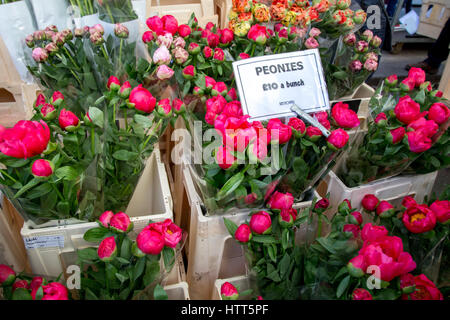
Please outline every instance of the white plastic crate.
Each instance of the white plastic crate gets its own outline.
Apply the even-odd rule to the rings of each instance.
[[[168,300],[190,300],[188,284],[185,282],[181,282],[173,285],[165,286],[164,288],[168,296]]]
[[[420,175],[408,175],[382,179],[360,186],[351,188],[347,187],[339,177],[331,170],[322,182],[326,185],[327,192],[330,192],[330,204],[335,210],[344,199],[349,199],[353,208],[361,209],[361,201],[365,194],[373,194],[380,199],[388,201],[396,207],[400,205],[405,196],[413,196],[418,203],[423,203],[426,196],[430,196],[438,172]]]
[[[239,292],[242,292],[251,288],[250,281],[248,276],[236,276],[238,277],[234,277],[225,279],[218,279],[215,281],[211,299],[214,300],[222,300],[221,293],[221,287],[225,282],[229,282],[237,288]]]
[[[92,246],[92,243],[84,242],[83,235],[87,230],[98,226],[97,222],[81,222],[74,224],[68,224],[74,222],[74,219],[50,222],[58,225],[35,229],[32,228],[30,222],[25,222],[21,232],[23,238],[27,249],[27,254],[33,273],[38,274],[43,274],[56,277],[63,271],[59,258],[60,253],[73,251],[82,248]],[[138,233],[148,224],[150,220],[158,222],[167,219],[173,219],[173,205],[166,173],[164,165],[160,161],[159,149],[155,148],[138,183],[134,194],[126,211],[134,225],[134,232]]]
[[[232,212],[225,215],[209,216],[205,216],[202,211],[202,202],[198,194],[195,189],[191,175],[188,168],[183,167],[183,182],[191,208],[190,217],[187,278],[190,288],[190,292],[192,299],[209,299],[214,285],[214,281],[219,278],[227,278],[239,275],[245,274],[245,260],[243,253],[242,246],[232,238],[225,226],[223,218],[229,219],[239,225],[250,219],[248,214],[256,209],[247,209]],[[303,209],[311,206],[312,201],[304,201],[293,206],[297,209]]]

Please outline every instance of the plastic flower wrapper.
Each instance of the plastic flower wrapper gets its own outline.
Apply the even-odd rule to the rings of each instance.
[[[60,277],[56,278],[39,275],[32,275],[25,272],[17,273],[7,265],[0,264],[0,300],[69,300],[70,294],[66,286],[60,282]]]
[[[86,204],[87,197],[95,201],[101,201],[97,183],[99,156],[102,152],[101,144],[102,128],[103,124],[102,119],[103,112],[97,108],[90,108],[91,120],[87,121],[79,118],[67,108],[63,95],[56,91],[48,101],[43,95],[39,96],[35,104],[36,115],[29,121],[21,120],[10,129],[0,128],[0,160],[1,164],[0,177],[1,186],[5,194],[24,218],[38,224],[54,219],[58,220],[71,218],[86,219],[94,211],[94,206]]]
[[[98,11],[100,20],[113,24],[127,22],[138,18],[135,12],[134,12],[131,0],[95,0],[94,4]]]
[[[368,133],[361,139],[361,143],[355,143],[349,153],[347,158],[341,167],[337,169],[338,176],[350,187],[382,178],[391,177],[403,172],[420,158],[429,160],[431,164],[435,163],[439,167],[447,161],[448,155],[445,151],[448,147],[448,141],[446,132],[448,127],[448,116],[447,107],[439,102],[440,98],[436,96],[436,92],[432,91],[431,85],[425,81],[425,74],[422,69],[413,68],[408,77],[399,84],[396,75],[388,77],[377,90],[369,105],[371,116],[369,123]],[[441,162],[436,156],[442,159]]]
[[[306,216],[292,208],[295,198],[290,194],[275,193],[270,199],[268,203],[269,208],[254,212],[250,214],[250,220],[238,226],[224,217],[224,222],[231,236],[243,246],[247,263],[248,274],[250,278],[250,283],[256,284],[252,288],[255,294],[259,295],[268,300],[288,300],[299,299],[302,280],[303,261],[301,247],[296,244],[296,229],[305,220]]]
[[[70,4],[72,7],[76,7],[79,9],[80,15],[81,17],[86,16],[92,15],[96,13],[97,13],[97,8],[95,7],[94,0],[84,0],[80,1],[74,0],[70,0]]]
[[[134,231],[133,223],[127,215],[121,212],[115,213],[107,211],[98,219],[99,227],[88,230],[83,236],[86,241],[99,246],[77,250],[77,263],[81,269],[81,289],[76,291],[73,295],[75,299],[84,300],[167,300],[167,295],[163,289],[165,280],[174,267],[187,239],[187,233],[173,223],[170,219],[160,222],[152,222],[140,231]]]
[[[431,199],[424,204],[417,203],[412,196],[408,196],[403,199],[401,206],[395,207],[388,202],[370,195],[375,199],[376,207],[367,204],[369,203],[363,197],[362,205],[365,210],[377,224],[384,226],[392,234],[401,237],[405,247],[407,247],[410,253],[417,265],[417,272],[423,273],[433,282],[437,283],[440,273],[445,273],[441,269],[441,263],[444,253],[449,244],[450,198],[443,193],[438,199]]]
[[[328,92],[331,100],[335,100],[347,95],[351,94],[362,84],[366,81],[369,76],[375,72],[378,67],[378,62],[380,51],[379,47],[381,43],[381,39],[374,35],[369,29],[362,33],[351,33],[343,37],[339,44],[333,63],[326,64],[326,70],[325,70]]]

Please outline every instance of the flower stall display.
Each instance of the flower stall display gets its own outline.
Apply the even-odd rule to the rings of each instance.
[[[125,213],[121,212],[115,214],[111,211],[106,211],[98,219],[99,227],[88,230],[84,235],[85,240],[92,243],[99,243],[98,249],[91,247],[78,250],[78,258],[77,263],[82,270],[81,281],[81,288],[77,293],[77,298],[81,300],[154,300],[167,300],[167,296],[161,284],[174,266],[177,257],[181,252],[187,237],[186,233],[169,219],[162,222],[151,223],[147,226],[136,236],[133,232],[133,224]]]
[[[57,281],[49,281],[43,277],[39,276],[33,276],[23,273],[17,273],[7,265],[0,264],[0,300],[69,300],[70,295],[67,288],[64,285]]]
[[[124,211],[127,207],[153,148],[173,115],[172,105],[178,106],[177,100],[172,101],[165,99],[157,102],[150,92],[140,86],[133,88],[128,81],[122,84],[113,75],[108,82],[107,91],[97,102],[96,106],[91,106],[81,119],[68,109],[61,92],[55,92],[49,101],[42,95],[38,97],[35,107],[37,112],[33,120],[27,121],[20,121],[11,129],[0,128],[0,161],[6,168],[0,169],[1,183],[5,193],[24,217],[33,220],[38,224],[51,219],[59,219],[76,218],[80,220],[94,221],[107,207],[117,211]]]
[[[437,200],[429,202],[429,205],[425,204],[418,204],[412,197],[408,196],[403,199],[401,208],[396,208],[388,202],[377,198],[373,195],[368,194],[362,200],[363,207],[379,224],[385,226],[390,233],[402,238],[404,245],[417,263],[417,270],[423,273],[430,279],[437,283],[439,277],[440,271],[445,272],[440,267],[442,259],[447,256],[450,243],[449,238],[450,201],[441,197]]]
[[[415,167],[418,172],[431,172],[447,165],[448,161],[448,119],[450,114],[447,107],[441,102],[441,93],[432,89],[431,84],[425,81],[425,72],[418,68],[412,68],[407,78],[398,84],[397,76],[393,75],[385,79],[371,99],[369,107],[371,114],[368,132],[364,137],[361,143],[355,143],[350,151],[344,164],[338,169],[337,173],[347,186],[352,187],[381,178],[394,176],[402,172],[413,171]]]

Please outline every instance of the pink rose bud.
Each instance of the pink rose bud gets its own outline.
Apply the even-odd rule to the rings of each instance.
[[[450,115],[450,111],[445,104],[441,103],[435,103],[430,107],[429,111],[428,116],[429,119],[434,121],[438,124],[440,125],[446,123]]]
[[[188,48],[188,52],[191,54],[196,55],[200,53],[201,49],[199,45],[197,43],[193,42],[189,44]]]
[[[68,110],[64,109],[62,109],[59,116],[59,124],[62,129],[68,131],[68,132],[72,132],[78,129],[80,125],[80,121],[78,117],[72,112]]]
[[[403,138],[406,132],[404,127],[398,127],[400,128],[392,129],[386,136],[386,141],[394,145],[400,142]]]
[[[214,51],[213,59],[220,61],[223,61],[225,56],[224,53],[224,51],[220,48],[216,48]]]
[[[220,95],[225,96],[227,93],[228,89],[225,83],[223,82],[216,82],[213,86],[212,91],[211,89],[211,94],[214,96]]]
[[[171,33],[166,33],[163,35],[159,35],[157,38],[157,42],[158,46],[165,46],[166,48],[170,48],[172,45],[173,41],[173,37]]]
[[[164,30],[171,33],[173,35],[177,33],[178,31],[178,22],[176,18],[174,16],[170,15],[164,15],[161,19],[162,22],[164,27]]]
[[[60,283],[56,282],[52,282],[42,287],[44,295],[43,294],[42,300],[56,300],[60,301],[64,300],[68,300],[68,291],[66,287]]]
[[[34,162],[31,170],[33,175],[36,177],[48,177],[52,175],[54,166],[50,161],[42,159],[39,159],[35,161]]]
[[[221,294],[222,300],[236,300],[239,298],[239,294],[235,286],[228,282],[226,282],[222,284],[221,289]]]
[[[376,209],[376,214],[381,217],[383,218],[387,218],[391,217],[394,213],[394,208],[389,202],[382,200],[378,205]]]
[[[406,132],[408,144],[410,150],[415,153],[421,153],[426,151],[430,149],[432,145],[432,141],[431,140],[422,130],[417,130],[419,131]]]
[[[45,62],[48,58],[48,52],[43,48],[37,47],[39,48],[35,48],[32,52],[32,57],[35,61],[40,63],[41,62]]]
[[[328,208],[330,204],[329,200],[326,198],[322,198],[321,200],[317,201],[314,207],[315,210],[319,210],[322,211]]]
[[[146,33],[145,31],[142,37],[142,41],[146,44],[150,43],[149,42],[153,41],[154,37],[153,34],[154,33],[150,31],[146,31]]]
[[[242,60],[250,58],[250,55],[246,53],[240,53],[239,56],[239,60]]]
[[[156,16],[155,16],[148,18],[146,21],[146,23],[150,30],[151,30],[157,34],[158,35],[162,34],[164,31],[164,26],[163,22],[160,17]]]
[[[355,46],[355,51],[358,53],[364,53],[368,51],[368,43],[365,41],[361,41],[363,40],[359,41],[358,41]]]
[[[415,85],[417,87],[421,85],[421,84],[425,82],[426,76],[425,71],[420,68],[413,67],[409,70],[408,74],[408,78],[413,79],[414,79]]]
[[[349,46],[353,46],[356,42],[356,37],[354,33],[349,33],[351,34],[346,35],[343,40],[345,44]]]
[[[51,103],[55,106],[59,107],[64,100],[64,96],[61,92],[57,91],[55,91],[52,96]]]
[[[13,269],[12,270],[9,266],[2,264],[0,264],[0,286],[6,287],[9,286],[13,284],[16,278],[16,275]]]
[[[20,288],[29,289],[29,286],[28,281],[24,280],[16,280],[13,285],[12,287],[12,291],[13,293],[16,289]]]
[[[106,238],[101,242],[97,251],[99,259],[103,261],[104,262],[111,262],[117,255],[117,247],[116,242],[114,236],[111,236]]]
[[[188,37],[191,33],[191,29],[188,25],[184,24],[183,24],[178,27],[178,34],[183,38],[184,38]]]
[[[216,151],[216,156],[215,158],[217,163],[221,169],[226,170],[227,170],[233,167],[234,169],[234,163],[235,165],[237,159],[234,156],[225,146],[220,146]]]
[[[264,211],[259,211],[251,216],[250,223],[250,227],[252,231],[253,232],[257,234],[267,234],[271,232],[272,228],[272,224],[270,214]]]
[[[129,216],[123,212],[119,212],[112,217],[110,221],[110,227],[114,230],[120,233],[127,233],[133,229],[133,224],[130,220]]]
[[[183,101],[177,98],[175,98],[172,102],[172,109],[174,110],[175,114],[179,115],[185,113],[186,111],[186,106]]]
[[[234,35],[233,31],[227,28],[221,30],[220,40],[220,44],[225,45],[227,45],[231,43],[234,39]]]
[[[364,196],[361,203],[364,209],[370,212],[375,211],[376,208],[380,200],[374,195],[372,194],[368,194]]]
[[[309,33],[309,36],[312,37],[316,38],[316,37],[320,36],[321,32],[320,29],[314,27],[312,28],[311,29]]]
[[[407,273],[400,276],[400,289],[401,289],[403,294],[409,294],[415,291],[415,279],[413,275],[409,273]]]
[[[250,227],[246,224],[241,224],[237,229],[234,235],[235,239],[240,242],[242,243],[246,243],[250,241],[252,239],[252,235]]]
[[[347,265],[347,269],[350,275],[357,278],[364,276],[367,266],[364,258],[361,254],[351,259]]]
[[[354,72],[360,71],[362,69],[363,65],[361,62],[362,61],[357,60],[353,60],[353,62],[352,60],[349,66],[350,69]]]
[[[406,208],[410,208],[409,207],[417,205],[417,204],[416,200],[412,197],[410,196],[406,196],[402,201],[402,206]]]
[[[368,71],[373,72],[377,70],[378,66],[378,62],[372,59],[367,59],[364,64],[364,69],[366,69]]]
[[[39,94],[35,102],[34,107],[35,108],[40,108],[38,107],[46,103],[46,99],[44,95],[43,94]]]
[[[347,143],[349,138],[348,133],[344,130],[340,128],[331,132],[330,136],[327,139],[327,143],[329,148],[335,151],[344,147]]]
[[[159,101],[157,105],[157,111],[158,115],[162,118],[168,118],[172,116],[172,107],[169,99],[163,99]]]
[[[414,121],[420,118],[421,117],[420,106],[420,105],[408,96],[404,96],[399,99],[399,101],[394,109],[394,112],[396,116],[399,121],[405,124],[409,124]]]
[[[319,43],[318,42],[315,38],[311,37],[309,37],[305,42],[305,44],[306,48],[310,49],[314,49],[319,47]]]
[[[397,85],[398,81],[398,78],[396,74],[394,74],[386,78],[384,84],[385,82],[385,85],[389,87],[393,87]]]
[[[185,67],[182,72],[183,77],[187,80],[189,80],[193,79],[196,75],[196,70],[194,66],[193,65],[189,65]]]
[[[56,118],[57,114],[57,110],[50,104],[46,103],[41,107],[40,112],[40,113],[43,119],[47,121],[50,121]]]
[[[203,53],[204,57],[207,58],[207,59],[212,57],[213,53],[213,49],[211,47],[207,46],[205,48],[204,46]]]
[[[360,225],[362,224],[363,220],[361,213],[357,211],[356,211],[351,212],[349,216],[349,221],[351,224],[355,224]]]
[[[306,128],[306,137],[311,141],[315,142],[320,139],[320,138],[322,135],[322,133],[319,128],[311,126],[310,126]]]
[[[114,32],[117,37],[120,38],[125,39],[123,38],[128,38],[129,34],[129,31],[127,27],[119,23],[115,24]]]
[[[370,45],[375,48],[376,48],[380,47],[382,43],[382,39],[376,35],[371,39],[373,40],[370,40]]]
[[[169,64],[172,58],[169,51],[165,46],[162,46],[157,49],[156,50],[153,55],[153,62],[158,65],[167,64]]]
[[[107,89],[110,91],[118,91],[120,89],[121,85],[121,84],[118,78],[114,76],[110,76],[107,83]]]
[[[150,224],[142,230],[139,234],[136,239],[136,243],[138,248],[141,252],[145,254],[158,255],[163,249],[165,245],[165,239],[163,234],[155,229],[153,224]]]
[[[387,121],[387,117],[385,113],[380,113],[376,116],[375,120],[374,120],[377,125],[381,126],[385,126]]]
[[[139,87],[134,88],[131,92],[128,100],[128,104],[141,111],[145,113],[152,113],[155,108],[156,104],[156,100],[150,92],[146,89],[142,87],[142,85],[137,86]]]
[[[115,214],[111,211],[105,211],[99,218],[99,224],[104,227],[107,228],[109,228],[111,219],[114,215]]]
[[[216,83],[215,79],[212,78],[208,76],[205,76],[205,87],[207,90],[211,90],[215,83]]]
[[[128,98],[130,94],[132,89],[131,85],[129,81],[127,81],[123,83],[123,84],[120,88],[118,93],[119,97],[123,99],[127,99]]]
[[[300,119],[295,117],[289,119],[288,126],[289,126],[294,130],[294,134],[296,138],[300,138],[303,137],[306,131],[306,126],[304,122]]]
[[[357,113],[350,109],[348,104],[343,103],[341,102],[337,102],[332,108],[331,114],[333,119],[338,125],[339,126],[343,128],[349,128],[347,129],[358,127],[360,124]]]
[[[360,231],[360,227],[358,225],[354,224],[348,224],[343,226],[343,232],[347,232],[352,233],[353,237],[356,238],[358,237]]]
[[[185,50],[184,49],[186,45],[186,41],[181,37],[177,37],[173,42],[173,46],[176,48],[180,48],[184,50],[186,53],[188,57],[189,55],[189,53]]]
[[[165,80],[169,79],[174,75],[174,71],[169,67],[165,65],[161,65],[159,66],[158,67],[156,73],[157,78],[162,81]]]
[[[280,209],[278,210],[287,209],[291,209],[293,205],[294,201],[294,196],[290,193],[283,193],[276,191],[271,197],[267,204],[271,209]]]
[[[450,216],[450,202],[449,200],[445,200],[439,201],[441,200],[437,200],[431,204],[430,208],[435,214],[438,222],[443,223],[447,223],[448,220],[449,222]]]
[[[358,288],[354,290],[352,294],[352,300],[373,300],[373,298],[371,294],[365,289],[361,288]]]

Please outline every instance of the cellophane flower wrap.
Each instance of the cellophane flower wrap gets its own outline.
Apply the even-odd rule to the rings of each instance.
[[[0,300],[61,300],[68,300],[72,297],[65,285],[64,286],[58,277],[57,279],[44,276],[33,275],[23,272],[18,273],[8,266],[0,263]]]
[[[170,219],[160,222],[152,222],[139,232],[134,231],[133,223],[125,213],[107,211],[98,219],[99,227],[88,230],[84,235],[85,240],[92,243],[97,243],[99,247],[93,247],[77,250],[78,257],[77,262],[81,269],[81,288],[73,293],[74,299],[87,300],[167,300],[167,295],[163,288],[168,275],[176,265],[176,261],[179,256],[187,238],[187,233],[173,223]]]
[[[113,24],[126,22],[138,19],[137,15],[133,9],[131,0],[95,0],[94,3],[95,8],[98,10],[100,20]]]
[[[378,179],[395,176],[403,172],[431,172],[448,165],[448,150],[449,146],[448,133],[448,123],[449,114],[448,109],[441,101],[442,94],[432,88],[431,84],[425,80],[425,72],[418,68],[411,68],[408,77],[399,83],[396,75],[389,76],[378,88],[369,103],[370,115],[367,134],[361,137],[361,141],[353,144],[346,159],[341,167],[337,169],[337,173],[347,186],[352,187]]]
[[[441,262],[448,258],[449,238],[450,203],[448,193],[444,191],[438,199],[431,199],[426,203],[417,203],[411,195],[404,198],[401,205],[397,208],[385,201],[375,198],[378,202],[375,208],[363,204],[364,209],[377,224],[384,226],[392,234],[402,238],[405,248],[407,248],[417,265],[417,271],[426,275],[429,279],[438,284],[444,284],[448,279],[448,273],[445,269],[441,267]]]

